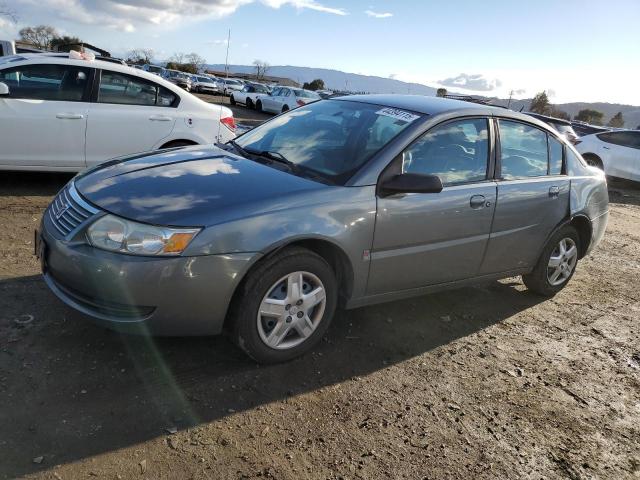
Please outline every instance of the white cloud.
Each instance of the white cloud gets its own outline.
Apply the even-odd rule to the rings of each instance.
[[[325,13],[340,15],[349,14],[343,9],[326,6],[314,0],[22,0],[24,3],[59,18],[86,25],[98,25],[129,32],[146,25],[173,25],[179,22],[196,19],[210,18],[217,19],[233,14],[238,8],[257,1],[271,8],[278,8],[289,6],[301,10],[305,9]]]
[[[385,13],[380,12],[376,12],[371,10],[367,10],[363,13],[370,17],[382,19],[380,18],[389,18],[393,16],[393,14],[389,12],[383,12]]]
[[[498,79],[489,79],[480,74],[469,74],[461,73],[460,75],[442,80],[438,81],[442,86],[459,88],[474,91],[492,91],[502,86],[502,82]]]

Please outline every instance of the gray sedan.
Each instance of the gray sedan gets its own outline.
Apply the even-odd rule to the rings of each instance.
[[[585,164],[579,153],[555,131],[535,118],[507,110],[444,99],[413,96],[369,95],[324,100],[284,113],[224,145],[165,150],[107,162],[76,177],[60,192],[44,214],[36,242],[46,283],[62,301],[99,323],[122,330],[163,335],[209,335],[226,331],[245,352],[259,362],[286,361],[312,348],[326,332],[337,307],[350,308],[420,295],[434,290],[519,275],[530,290],[549,297],[563,288],[574,274],[578,262],[602,240],[608,217],[608,198],[604,173]]]

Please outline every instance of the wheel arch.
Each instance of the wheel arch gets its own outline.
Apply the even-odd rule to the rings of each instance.
[[[580,239],[580,244],[579,259],[583,258],[588,250],[591,243],[593,233],[592,230],[592,226],[591,222],[587,216],[582,214],[577,214],[570,219],[567,223],[575,228],[578,232]]]
[[[354,275],[352,263],[344,250],[334,242],[325,238],[311,237],[300,237],[277,243],[264,250],[264,254],[259,256],[244,273],[242,279],[237,283],[230,301],[228,305],[233,305],[243,286],[249,274],[261,264],[265,261],[284,249],[294,247],[301,247],[313,252],[322,257],[330,266],[335,273],[338,286],[340,303],[343,303],[351,297],[354,285]],[[230,322],[228,314],[224,324],[225,329],[229,326]]]
[[[158,148],[162,149],[167,148],[171,148],[175,146],[184,145],[198,145],[199,143],[189,139],[175,139],[168,141],[163,144]]]

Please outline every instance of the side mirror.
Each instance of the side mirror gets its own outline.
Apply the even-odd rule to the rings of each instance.
[[[0,95],[9,95],[10,91],[9,90],[9,86],[4,83],[0,82]]]
[[[442,191],[443,187],[440,177],[436,175],[427,175],[411,173],[406,173],[401,175],[396,175],[385,180],[380,187],[380,192],[381,196],[387,196],[404,193],[438,193]]]

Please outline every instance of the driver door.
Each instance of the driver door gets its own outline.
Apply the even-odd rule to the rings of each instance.
[[[377,199],[376,223],[367,292],[371,295],[427,286],[473,277],[478,274],[489,238],[497,193],[496,183],[491,178],[489,165],[490,151],[489,124],[487,118],[469,118],[439,124],[421,136],[394,161],[401,162],[400,173],[439,175],[445,188],[439,193],[418,193],[398,194]]]

